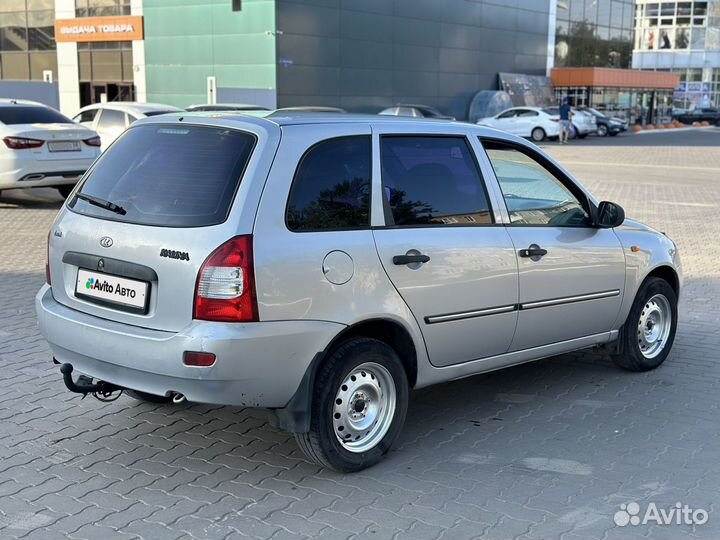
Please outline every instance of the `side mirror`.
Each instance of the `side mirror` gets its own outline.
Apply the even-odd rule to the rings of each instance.
[[[625,221],[625,213],[623,208],[619,205],[615,203],[607,201],[603,201],[598,204],[596,223],[594,224],[599,228],[614,228],[619,226]]]

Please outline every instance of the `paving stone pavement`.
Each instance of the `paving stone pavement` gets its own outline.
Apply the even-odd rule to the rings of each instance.
[[[601,198],[621,202],[628,214],[664,231],[678,243],[683,258],[685,279],[676,344],[666,364],[652,373],[634,374],[621,371],[599,352],[579,352],[414,392],[407,423],[398,443],[383,463],[357,475],[340,475],[307,463],[291,437],[269,426],[262,411],[201,405],[157,406],[138,403],[125,396],[108,405],[67,392],[36,327],[32,298],[43,282],[46,233],[60,203],[52,190],[0,195],[0,472],[0,539],[218,539],[265,538],[459,539],[578,540],[720,538],[720,406],[720,267],[717,256],[720,245],[720,131],[709,132],[695,146],[684,146],[680,134],[670,143],[547,146]],[[669,509],[676,501],[710,513],[706,525],[615,525],[613,515],[630,501]]]

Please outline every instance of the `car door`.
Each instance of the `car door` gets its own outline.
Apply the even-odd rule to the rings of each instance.
[[[510,237],[504,227],[498,226],[475,154],[480,146],[462,133],[429,128],[420,135],[413,129],[403,130],[391,125],[374,128],[375,165],[374,190],[382,199],[380,212],[372,212],[382,220],[373,223],[373,233],[382,265],[393,284],[411,310],[422,331],[431,363],[436,366],[445,366],[508,352],[518,315],[515,309],[518,294],[517,263]]]
[[[518,109],[516,112],[514,123],[515,134],[524,137],[529,137],[534,127],[538,126],[539,112],[529,109]]]
[[[524,145],[483,138],[486,155],[496,175],[508,215],[508,230],[516,250],[519,273],[519,308],[518,323],[511,350],[515,351],[583,337],[610,331],[619,313],[625,281],[625,261],[623,249],[613,229],[598,229],[592,225],[590,202],[581,189],[540,153]]]

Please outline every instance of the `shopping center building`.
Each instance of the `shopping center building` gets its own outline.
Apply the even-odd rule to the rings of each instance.
[[[656,2],[645,0],[637,0],[633,60],[633,67],[646,70],[669,71],[680,76],[680,85],[674,96],[675,106],[686,109],[700,107],[720,107],[720,0]]]
[[[265,106],[322,105],[372,112],[400,101],[430,104],[459,117],[465,117],[469,100],[477,90],[496,87],[498,71],[545,75],[549,63],[550,1],[518,0],[509,8],[503,0],[301,0],[4,0],[0,1],[0,94],[24,92],[31,97],[55,84],[61,110],[71,115],[82,105],[105,100],[155,101],[180,106],[215,101],[252,103]]]

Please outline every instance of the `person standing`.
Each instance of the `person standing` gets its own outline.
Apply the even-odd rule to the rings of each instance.
[[[569,102],[569,98],[565,97],[559,110],[560,118],[560,131],[559,144],[569,143],[570,131],[570,122],[572,114],[571,108]]]

